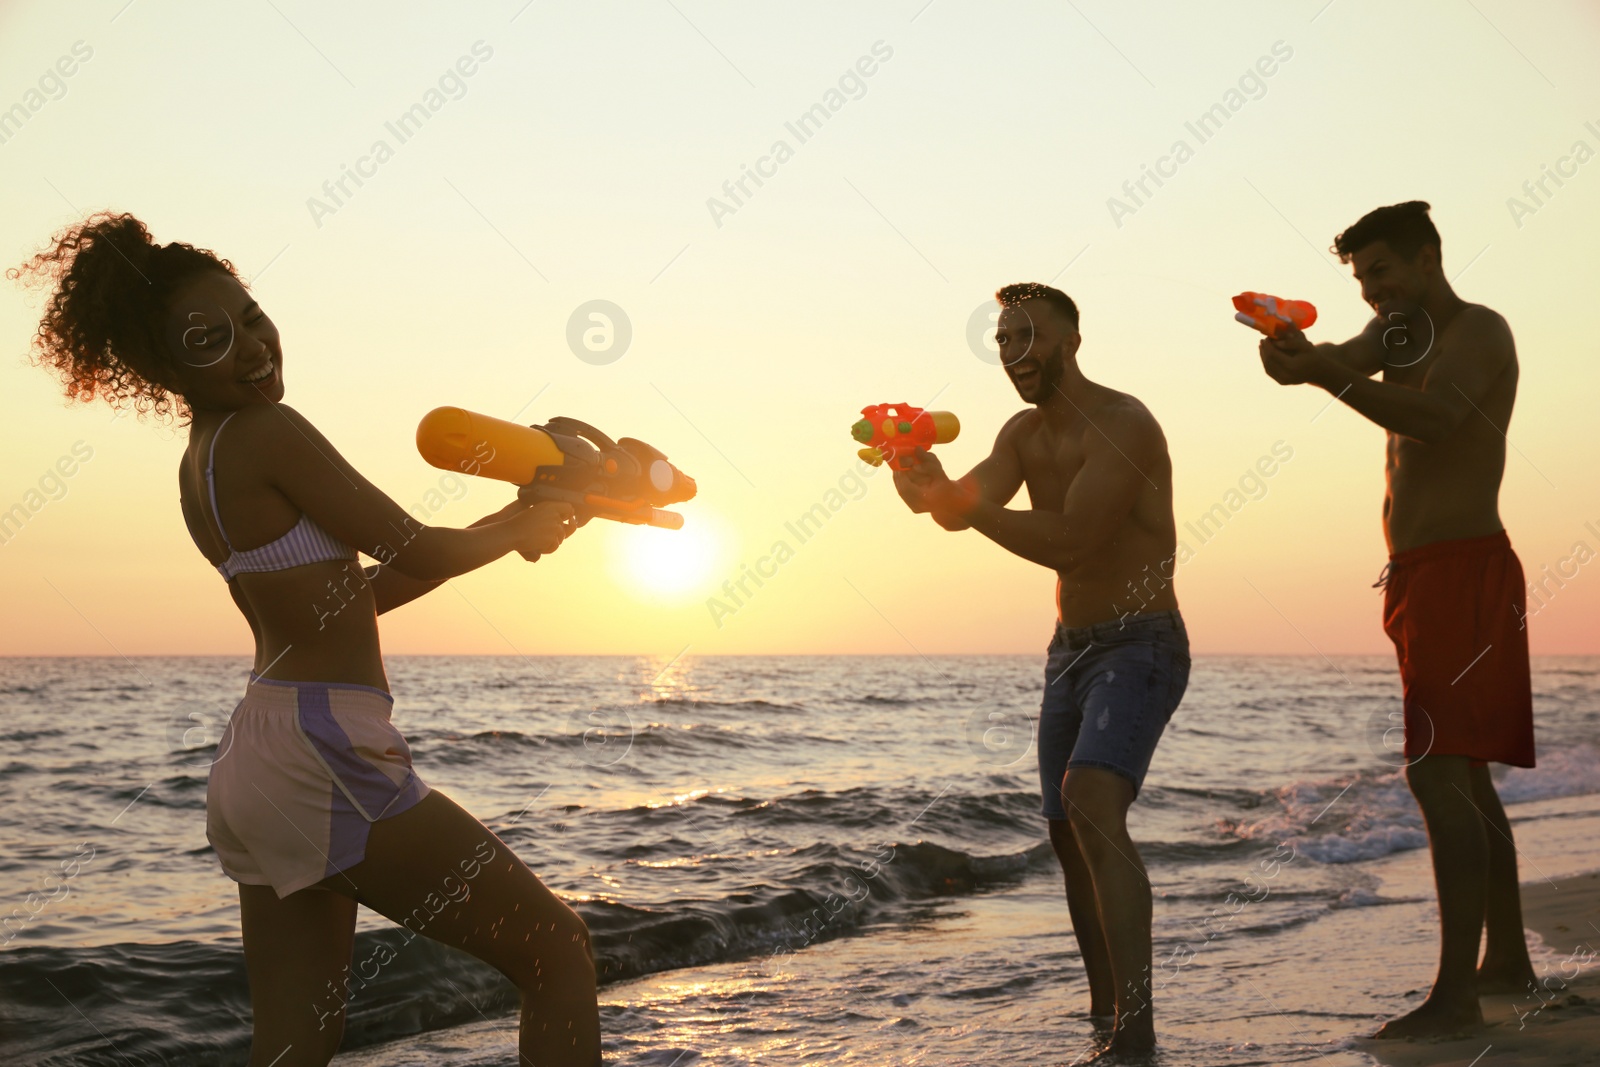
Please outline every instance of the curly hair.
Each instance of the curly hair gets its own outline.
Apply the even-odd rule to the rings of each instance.
[[[165,347],[162,324],[171,298],[181,284],[200,273],[215,270],[239,278],[234,265],[209,250],[178,242],[157,245],[144,223],[131,214],[100,212],[55,234],[46,249],[6,273],[9,280],[54,288],[32,343],[34,364],[51,368],[62,380],[68,400],[91,402],[99,396],[119,410],[131,406],[140,418],[149,413],[165,420],[175,414],[185,424],[192,415],[186,401],[171,386],[176,363]]]

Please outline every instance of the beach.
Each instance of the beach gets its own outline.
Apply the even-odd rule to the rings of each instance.
[[[688,657],[674,664],[648,657],[391,657],[396,714],[423,778],[472,810],[589,921],[600,965],[605,1062],[628,1067],[750,1064],[977,1065],[1071,1063],[1094,1046],[1085,979],[1041,819],[1032,741],[1043,657]],[[1486,1000],[1489,1028],[1465,1043],[1376,1043],[1365,1039],[1379,1024],[1421,1002],[1437,959],[1437,920],[1424,831],[1383,731],[1400,698],[1389,658],[1201,657],[1129,821],[1155,889],[1156,1020],[1165,1062],[1209,1067],[1254,1064],[1572,1063],[1593,1036],[1594,871],[1600,832],[1600,660],[1556,657],[1534,663],[1539,767],[1496,771],[1521,857],[1533,958],[1541,976],[1575,974],[1559,996]],[[238,943],[237,896],[204,841],[205,776],[247,664],[224,656],[9,662],[4,681],[9,766],[0,781],[3,867],[14,905],[43,900],[0,949],[0,1059],[17,1064],[241,1063],[248,1045],[248,995]],[[497,973],[364,911],[359,921],[342,1066],[513,1064],[516,996]]]
[[[1524,994],[1485,997],[1482,1002],[1486,1025],[1480,1034],[1447,1041],[1367,1042],[1360,1046],[1387,1067],[1491,1067],[1498,1064],[1518,1064],[1527,1067],[1587,1067],[1600,1059],[1600,976],[1594,963],[1600,954],[1600,872],[1588,872],[1554,882],[1534,881],[1523,884],[1524,919],[1528,929],[1539,936],[1545,949],[1557,958],[1544,969],[1537,987]]]

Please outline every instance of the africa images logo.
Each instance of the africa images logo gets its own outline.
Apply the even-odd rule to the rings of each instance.
[[[1436,330],[1431,317],[1424,308],[1418,306],[1405,310],[1391,310],[1383,317],[1391,324],[1385,328],[1381,336],[1381,343],[1385,353],[1384,362],[1386,366],[1401,368],[1412,366],[1418,363],[1428,355],[1436,337]],[[1415,331],[1417,313],[1421,315],[1426,327],[1426,331]],[[1417,343],[1419,337],[1426,338],[1421,343]]]

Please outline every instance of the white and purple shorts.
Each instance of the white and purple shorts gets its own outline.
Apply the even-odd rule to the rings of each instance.
[[[409,746],[390,720],[393,698],[383,690],[359,684],[268,680],[251,673],[247,688],[218,744],[217,757],[210,770],[207,797],[207,836],[226,874],[240,884],[270,885],[281,899],[364,860],[370,824],[410,809],[430,791],[413,770]]]

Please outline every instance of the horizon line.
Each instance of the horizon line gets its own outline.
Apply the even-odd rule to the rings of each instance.
[[[981,656],[1042,658],[1043,652],[981,652],[917,652],[753,652],[679,653],[683,658],[920,658],[924,659]],[[493,658],[503,659],[620,658],[660,657],[666,653],[655,652],[474,653],[470,652],[398,652],[382,654],[384,660],[395,658]],[[166,652],[125,655],[116,653],[0,653],[0,660],[49,659],[143,659],[176,658],[239,659],[252,658],[249,653],[202,653]],[[1191,653],[1191,659],[1214,658],[1328,659],[1392,658],[1392,652],[1298,653],[1274,652],[1213,651]],[[1576,659],[1600,657],[1600,651],[1585,652],[1533,653],[1531,659]]]

